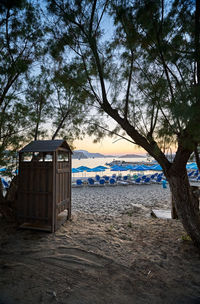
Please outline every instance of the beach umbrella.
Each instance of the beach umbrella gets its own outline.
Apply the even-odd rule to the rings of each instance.
[[[194,169],[193,170],[199,169],[198,168],[196,163],[190,163],[192,164],[188,164],[186,165],[186,169],[192,169],[190,170]]]
[[[125,167],[129,170],[133,170],[134,166],[132,165],[128,165]]]
[[[161,166],[159,165],[156,165],[152,166],[150,170],[157,171],[162,171],[163,170]]]
[[[82,172],[82,171],[75,168],[72,168],[72,173],[78,173]]]
[[[146,171],[147,169],[142,165],[135,165],[137,166],[133,166],[132,171]]]
[[[151,167],[147,165],[143,165],[141,166],[147,170],[147,171],[151,169],[148,169]]]
[[[86,166],[81,166],[77,168],[76,169],[80,171],[82,171],[80,172],[86,171],[90,169],[92,169]]]
[[[87,172],[93,172],[92,169],[93,168],[90,168],[85,171]]]
[[[1,167],[0,172],[4,172],[8,169],[5,168],[2,168]]]
[[[104,172],[106,170],[102,168],[94,167],[96,168],[92,168],[91,171],[92,172]]]
[[[103,166],[99,165],[101,166],[98,166],[92,169],[98,168],[101,169],[105,169],[105,170],[110,168]]]
[[[121,166],[115,166],[111,168],[111,171],[125,171],[130,170],[128,168]]]
[[[104,172],[105,170],[105,169],[94,167],[96,168],[91,169],[91,172],[97,172],[95,173],[100,172]]]

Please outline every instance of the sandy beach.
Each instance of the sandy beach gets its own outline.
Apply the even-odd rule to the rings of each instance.
[[[0,304],[32,303],[109,304],[178,303],[200,303],[200,253],[187,238],[181,224],[178,220],[151,218],[151,209],[170,209],[170,194],[169,189],[163,189],[161,185],[131,185],[129,186],[72,188],[72,220],[65,223],[55,234],[19,229],[13,223],[7,224],[0,218],[0,242],[1,246],[0,259]]]

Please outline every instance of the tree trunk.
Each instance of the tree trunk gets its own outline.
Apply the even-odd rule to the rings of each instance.
[[[196,246],[200,248],[200,223],[199,200],[199,194],[190,186],[189,181],[187,175],[187,171],[185,170],[184,174],[171,175],[168,179],[173,198],[174,203],[178,216],[183,224],[184,228],[193,241]]]
[[[178,215],[175,207],[175,204],[172,193],[171,194],[171,215],[172,219],[178,219]]]

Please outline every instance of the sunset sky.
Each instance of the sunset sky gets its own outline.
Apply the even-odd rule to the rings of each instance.
[[[142,149],[140,149],[135,145],[123,139],[116,141],[116,139],[108,137],[106,137],[99,143],[93,143],[93,137],[88,137],[87,135],[84,140],[80,140],[74,141],[75,150],[87,150],[88,152],[106,154],[118,155],[119,154],[146,154],[146,152]]]

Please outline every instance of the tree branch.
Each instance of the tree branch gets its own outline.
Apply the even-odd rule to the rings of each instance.
[[[131,59],[130,68],[128,82],[126,94],[125,104],[124,113],[124,118],[127,119],[128,113],[129,100],[130,90],[132,77],[133,69],[133,61],[134,55],[133,57],[133,52],[131,49]]]

